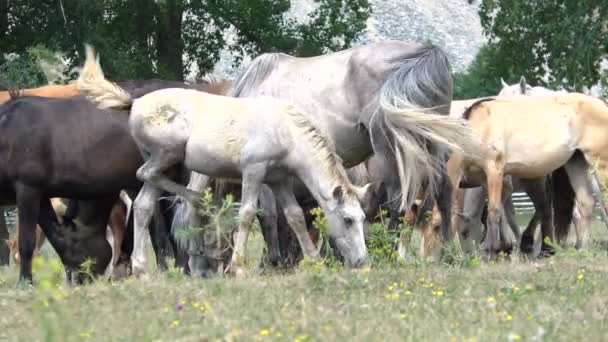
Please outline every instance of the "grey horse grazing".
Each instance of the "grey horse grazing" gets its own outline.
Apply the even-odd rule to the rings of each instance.
[[[357,47],[313,58],[297,58],[282,54],[264,54],[258,57],[237,77],[228,95],[239,97],[251,97],[266,95],[288,100],[305,114],[324,133],[332,140],[337,152],[347,167],[356,165],[367,159],[373,153],[383,167],[379,168],[382,189],[386,187],[390,205],[391,227],[399,224],[401,208],[408,208],[425,182],[431,190],[439,188],[443,191],[432,191],[443,217],[449,217],[451,209],[450,185],[444,166],[446,147],[464,152],[468,155],[477,155],[479,146],[462,119],[448,117],[452,94],[452,79],[448,61],[444,52],[437,47],[393,41],[386,41]],[[451,238],[449,220],[442,220],[441,229],[445,241]],[[178,205],[176,212],[183,211],[193,212],[186,201]]]
[[[478,145],[461,118],[448,118],[452,93],[452,80],[448,60],[443,51],[437,47],[393,41],[387,41],[354,47],[346,50],[310,58],[297,58],[283,54],[264,54],[258,57],[237,77],[229,94],[236,97],[250,97],[265,95],[288,100],[310,118],[334,143],[337,153],[348,167],[361,163],[373,153],[385,162],[381,177],[391,200],[401,197],[390,212],[396,220],[400,210],[411,205],[421,187],[426,184],[436,197],[442,214],[450,217],[451,198],[445,190],[449,185],[444,166],[447,148],[478,155]],[[442,225],[443,239],[449,239],[449,220]],[[443,191],[433,191],[439,187]]]
[[[334,151],[331,143],[312,123],[309,119],[289,104],[272,98],[256,98],[238,99],[208,94],[192,90],[168,89],[153,92],[135,100],[121,88],[105,79],[98,61],[90,48],[78,82],[79,88],[89,94],[100,107],[130,108],[130,127],[134,140],[147,159],[136,175],[145,183],[134,203],[135,237],[132,264],[134,273],[145,273],[145,240],[147,229],[155,204],[163,190],[179,195],[192,203],[198,203],[200,194],[170,180],[163,173],[172,166],[183,163],[190,170],[213,177],[242,179],[242,198],[239,213],[239,226],[229,270],[238,274],[245,274],[246,245],[250,228],[258,207],[258,200],[262,185],[267,183],[282,205],[289,224],[296,234],[305,256],[316,260],[318,253],[307,232],[302,211],[295,200],[290,177],[295,176],[303,182],[323,209],[329,224],[329,232],[348,266],[356,267],[364,264],[367,254],[363,233],[365,218],[360,202],[368,189],[353,186],[349,181],[341,161]]]

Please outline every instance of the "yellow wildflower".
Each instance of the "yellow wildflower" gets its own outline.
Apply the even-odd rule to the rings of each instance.
[[[487,298],[487,302],[490,304],[492,304],[496,302],[496,299],[493,297],[491,296]]]
[[[578,280],[580,281],[584,279],[584,275],[581,273],[580,272],[577,276],[577,280]]]
[[[92,335],[88,332],[81,332],[79,335],[80,337],[87,338],[91,336]]]
[[[517,334],[511,333],[508,336],[508,341],[517,341],[521,340],[521,336]]]
[[[180,322],[179,320],[173,320],[171,323],[171,327],[174,328],[178,326],[179,326]]]
[[[266,336],[270,335],[270,330],[268,329],[262,329],[261,331],[260,329],[259,335],[262,336]]]

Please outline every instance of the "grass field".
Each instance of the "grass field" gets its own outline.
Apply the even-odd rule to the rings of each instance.
[[[341,340],[364,341],[537,341],[608,340],[608,254],[605,248],[606,228],[594,227],[594,248],[583,253],[563,249],[553,258],[535,262],[525,262],[516,258],[495,263],[480,263],[474,258],[465,258],[451,265],[439,265],[413,261],[399,267],[384,267],[352,271],[307,266],[289,274],[257,275],[254,269],[248,279],[223,278],[207,280],[185,278],[176,269],[162,274],[153,274],[143,279],[131,279],[110,283],[104,280],[80,287],[67,287],[56,259],[49,258],[36,267],[37,287],[25,289],[16,286],[18,272],[15,266],[0,269],[0,340],[21,341],[197,341],[213,340],[262,341],[324,341]],[[260,239],[258,234],[254,239],[252,262],[259,255]]]

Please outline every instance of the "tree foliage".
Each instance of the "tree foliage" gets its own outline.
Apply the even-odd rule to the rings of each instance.
[[[485,34],[489,40],[489,47],[495,50],[493,68],[497,73],[495,77],[504,77],[513,81],[524,75],[529,79],[545,85],[580,91],[583,86],[589,86],[599,81],[601,76],[600,67],[601,60],[608,52],[608,7],[604,0],[482,0],[480,8],[481,23]]]
[[[102,61],[109,76],[115,79],[149,78],[156,77],[181,80],[195,63],[201,75],[211,70],[218,60],[222,48],[229,47],[237,56],[238,63],[245,54],[257,54],[262,52],[279,51],[302,56],[307,56],[348,47],[363,29],[370,12],[370,6],[367,0],[315,0],[316,8],[306,21],[296,20],[285,15],[292,3],[288,0],[100,0],[93,1],[71,0],[0,0],[0,51],[24,54],[29,47],[41,44],[53,51],[60,51],[64,53],[71,66],[79,65],[84,42],[92,43],[101,53]],[[225,34],[228,29],[235,33],[235,42],[229,42]],[[6,61],[0,55],[0,64]]]
[[[500,75],[504,75],[504,70],[501,70],[501,66],[496,63],[497,53],[496,49],[487,45],[483,45],[479,50],[474,60],[469,66],[465,72],[455,74],[454,79],[453,98],[457,100],[475,98],[479,97],[496,95],[500,89]]]

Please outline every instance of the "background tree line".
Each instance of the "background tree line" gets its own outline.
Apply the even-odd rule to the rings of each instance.
[[[606,84],[608,64],[602,63],[602,58],[608,54],[608,6],[604,0],[482,0],[479,12],[483,29],[488,42],[478,53],[477,57],[465,73],[455,75],[454,98],[470,98],[496,94],[500,87],[500,76],[510,83],[517,82],[522,75],[532,84],[565,89],[571,91],[579,91],[598,82]]]
[[[195,64],[199,76],[209,72],[218,61],[221,49],[228,47],[235,56],[237,65],[243,56],[278,51],[301,56],[309,56],[342,49],[352,45],[365,28],[371,9],[368,0],[315,0],[317,7],[306,21],[298,21],[285,15],[292,6],[289,0],[102,0],[92,1],[70,0],[0,0],[0,83],[22,86],[40,85],[48,80],[62,82],[69,78],[70,68],[79,64],[84,42],[91,42],[102,54],[102,64],[112,79],[158,78],[182,80]],[[524,74],[530,83],[578,91],[600,81],[605,83],[608,64],[601,66],[601,58],[608,53],[608,8],[603,0],[480,0],[479,12],[484,34],[488,40],[466,72],[455,75],[455,98],[468,98],[495,94],[500,86],[500,76],[509,82],[515,82]],[[235,34],[231,45],[225,33],[229,28]],[[67,68],[47,66],[62,66],[61,58],[67,59]],[[46,61],[47,67],[40,68],[40,61]],[[18,53],[17,58],[7,52]]]
[[[370,12],[368,0],[317,0],[315,9],[304,22],[285,16],[291,5],[289,0],[101,0],[92,1],[72,0],[0,0],[0,51],[20,54],[19,60],[0,54],[0,65],[14,61],[12,69],[27,68],[42,57],[58,59],[51,51],[61,51],[71,67],[78,65],[85,41],[92,44],[102,53],[102,62],[109,76],[115,79],[160,78],[182,81],[190,67],[197,65],[200,76],[210,71],[218,60],[221,49],[229,46],[239,61],[244,54],[255,55],[259,53],[280,51],[301,56],[309,56],[349,47],[362,31]],[[234,31],[236,44],[228,45],[224,31],[230,28]],[[35,82],[42,76],[40,72],[30,81]],[[3,69],[5,77],[11,70]]]

